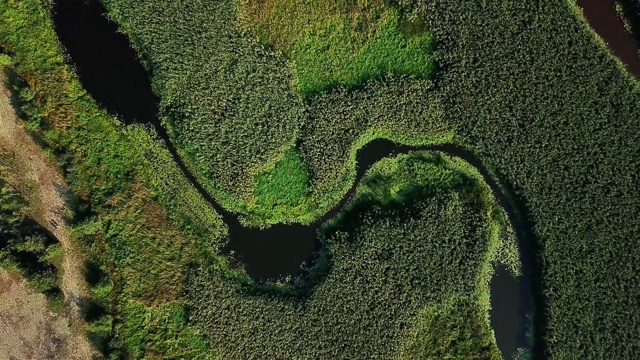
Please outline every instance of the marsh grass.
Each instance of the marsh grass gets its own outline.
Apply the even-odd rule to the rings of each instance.
[[[265,213],[282,211],[286,212],[289,208],[298,206],[306,199],[309,189],[310,183],[309,171],[298,150],[294,148],[285,152],[283,159],[277,162],[272,169],[267,170],[259,174],[255,177],[256,187],[254,192],[255,202],[257,207],[264,208]]]
[[[435,67],[431,57],[433,41],[432,35],[419,25],[420,19],[405,18],[399,9],[384,1],[371,1],[351,0],[310,2],[293,0],[276,0],[262,1],[244,0],[239,2],[239,22],[244,29],[255,37],[263,44],[272,46],[281,51],[290,61],[295,72],[298,91],[304,96],[310,96],[338,86],[352,88],[361,85],[367,80],[396,75],[410,75],[430,77]]]

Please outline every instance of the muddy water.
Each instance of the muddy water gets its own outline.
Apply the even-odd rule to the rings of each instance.
[[[444,145],[417,147],[401,145],[382,139],[374,140],[357,152],[357,179],[339,203],[319,220],[308,226],[279,224],[266,229],[242,227],[235,215],[224,209],[200,184],[183,162],[157,116],[159,99],[152,91],[148,75],[128,41],[127,37],[117,31],[117,26],[104,17],[104,8],[95,0],[56,0],[54,8],[54,21],[59,39],[66,50],[79,75],[82,84],[98,103],[127,123],[147,123],[152,125],[172,155],[175,162],[198,191],[223,218],[229,229],[230,238],[226,253],[233,253],[238,264],[242,264],[250,277],[258,283],[287,276],[305,276],[300,264],[311,265],[317,255],[322,252],[317,234],[318,229],[339,212],[353,195],[359,181],[370,167],[384,157],[419,149],[439,151],[454,156],[462,158],[477,168],[493,192],[498,202],[506,211],[516,231],[523,261],[523,276],[517,280],[507,272],[499,270],[490,283],[492,309],[490,315],[498,346],[505,357],[510,358],[517,348],[527,346],[526,331],[528,327],[527,315],[532,310],[531,281],[531,260],[528,237],[529,231],[520,220],[512,203],[507,199],[482,163],[472,152],[454,145]]]
[[[577,4],[583,9],[583,12],[590,25],[607,44],[611,52],[615,55],[623,62],[630,73],[637,78],[640,78],[640,62],[639,49],[631,34],[626,31],[622,20],[615,9],[615,4],[614,0],[577,0]]]

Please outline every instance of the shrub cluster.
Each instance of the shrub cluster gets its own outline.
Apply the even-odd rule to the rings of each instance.
[[[25,210],[26,204],[23,198],[0,177],[0,265],[7,269],[16,269],[36,291],[44,293],[53,305],[62,305],[63,297],[60,287],[60,262],[62,254],[62,248],[55,238],[34,220],[25,216]]]

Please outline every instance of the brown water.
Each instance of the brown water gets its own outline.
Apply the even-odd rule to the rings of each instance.
[[[629,72],[636,78],[640,78],[640,62],[639,49],[631,34],[625,30],[623,21],[615,10],[615,4],[614,0],[577,0],[578,6],[582,8],[585,16],[591,26],[596,32],[607,44],[610,51],[622,61]]]

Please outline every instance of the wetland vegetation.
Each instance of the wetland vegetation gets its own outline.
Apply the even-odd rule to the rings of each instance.
[[[572,1],[446,3],[402,1],[387,2],[347,0],[306,12],[308,19],[290,10],[297,1],[156,1],[104,0],[108,15],[131,41],[150,77],[149,83],[157,94],[139,114],[109,114],[108,98],[96,96],[71,50],[66,56],[57,35],[51,12],[67,6],[58,16],[73,16],[73,1],[0,0],[0,47],[10,55],[10,66],[25,80],[19,92],[29,101],[29,128],[58,161],[76,198],[72,223],[76,244],[90,259],[89,336],[107,357],[224,358],[435,358],[449,357],[498,358],[518,353],[516,341],[500,342],[500,325],[493,321],[491,275],[502,265],[534,282],[525,296],[534,303],[529,355],[545,358],[634,358],[638,353],[639,314],[634,309],[639,295],[638,198],[640,88],[592,30]],[[226,253],[236,230],[312,225],[329,213],[319,230],[321,250],[303,277],[251,278],[250,263]],[[413,147],[457,143],[477,155],[484,167],[437,152],[418,151],[381,159],[365,175],[358,150],[380,137]],[[323,71],[333,58],[352,61],[334,63],[333,71]],[[304,293],[292,292],[301,280],[308,288]]]

